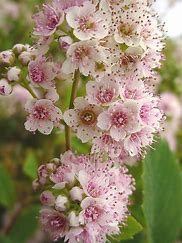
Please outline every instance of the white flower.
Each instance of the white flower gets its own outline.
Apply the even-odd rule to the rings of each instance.
[[[64,120],[68,126],[72,127],[73,129],[76,133],[78,138],[84,143],[85,143],[97,136],[99,133],[99,129],[96,124],[97,124],[97,118],[98,116],[102,110],[99,106],[97,106],[89,104],[87,100],[86,101],[83,97],[79,97],[75,99],[74,104],[74,109],[70,109],[65,112],[64,115]]]
[[[81,40],[88,40],[92,38],[101,39],[107,36],[108,35],[109,27],[109,22],[110,16],[107,12],[107,14],[103,14],[102,12],[98,10],[96,11],[96,6],[88,1],[86,1],[83,5],[79,7],[77,6],[69,9],[67,14],[66,17],[68,23],[74,30],[73,32],[76,37]]]
[[[93,74],[95,74],[97,70],[97,65],[101,64],[106,65],[108,65],[108,61],[107,58],[108,54],[104,48],[98,45],[100,44],[95,40],[91,40],[89,41],[82,41],[72,44],[68,49],[67,54],[67,58],[64,63],[63,62],[62,69],[63,73],[68,74],[72,73],[79,68],[80,71],[83,75],[87,76]]]

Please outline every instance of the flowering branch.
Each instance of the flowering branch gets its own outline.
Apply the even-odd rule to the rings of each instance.
[[[74,75],[71,94],[70,100],[69,109],[72,109],[74,106],[74,101],[76,97],[77,93],[78,86],[80,78],[80,74],[79,70],[76,70]],[[65,122],[65,134],[66,146],[66,150],[70,150],[71,148],[71,129]]]

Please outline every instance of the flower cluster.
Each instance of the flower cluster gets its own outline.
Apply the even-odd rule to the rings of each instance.
[[[84,155],[76,156],[70,151],[69,151],[62,155],[60,160],[57,159],[45,165],[41,165],[38,170],[38,179],[33,184],[35,189],[44,187],[47,189],[41,193],[40,199],[45,208],[42,209],[40,213],[40,221],[45,231],[50,233],[53,239],[56,240],[64,236],[67,242],[106,242],[106,235],[118,234],[120,231],[119,227],[122,226],[128,215],[128,211],[127,207],[128,203],[128,198],[131,194],[134,188],[134,182],[131,176],[127,174],[127,169],[114,166],[111,160],[104,161],[101,157],[88,156]]]
[[[123,224],[128,214],[127,206],[129,196],[133,190],[133,179],[128,175],[123,163],[133,163],[145,154],[146,148],[152,144],[155,133],[160,131],[160,123],[164,115],[159,108],[159,101],[153,92],[153,85],[156,79],[155,69],[160,67],[160,62],[163,58],[161,53],[163,46],[163,27],[152,7],[153,1],[141,0],[53,0],[48,4],[43,4],[41,10],[33,16],[34,26],[33,34],[36,44],[33,46],[17,44],[12,49],[0,53],[0,64],[2,68],[0,79],[0,95],[9,95],[13,87],[18,83],[29,91],[32,96],[24,107],[28,114],[25,128],[33,133],[37,130],[46,135],[50,134],[54,127],[60,128],[63,121],[65,127],[66,139],[70,140],[71,128],[82,143],[91,142],[91,155],[77,156],[67,151],[58,161],[39,167],[38,178],[34,183],[35,188],[46,186],[46,190],[41,195],[41,202],[47,207],[40,212],[40,220],[44,229],[49,232],[54,240],[63,237],[70,242],[106,242],[106,236],[119,233],[119,225]],[[61,105],[59,98],[64,84],[72,81],[72,90],[69,108],[63,112],[56,106]],[[77,89],[86,82],[86,96],[77,97]],[[70,141],[66,142],[68,151],[70,149]]]

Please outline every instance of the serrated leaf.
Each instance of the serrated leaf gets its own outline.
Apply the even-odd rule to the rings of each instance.
[[[26,159],[23,167],[23,171],[25,174],[26,175],[32,179],[35,179],[37,177],[37,173],[38,165],[37,159],[33,153],[29,153]]]
[[[37,228],[38,224],[38,220],[37,218],[40,207],[36,205],[29,207],[24,209],[19,216],[15,222],[15,223],[13,226],[13,227],[9,233],[8,238],[10,241],[20,243],[25,243],[35,232]]]
[[[16,196],[14,184],[11,177],[10,176],[8,172],[3,165],[4,164],[0,164],[0,204],[6,207],[11,207],[14,203],[16,199]]]
[[[121,228],[121,232],[120,234],[109,237],[108,238],[110,242],[114,243],[118,243],[122,241],[123,240],[125,240],[132,239],[134,235],[135,235],[141,231],[142,231],[143,228],[139,222],[137,222],[137,221],[134,217],[130,216],[129,216],[126,223],[126,226],[125,226]]]
[[[181,227],[182,217],[182,177],[179,166],[175,160],[174,155],[170,151],[166,142],[162,141],[156,144],[155,149],[149,152],[144,161],[144,173],[143,177],[144,189],[144,203],[143,207],[144,213],[146,219],[148,235],[148,241],[151,243],[170,243],[174,242],[178,234]]]

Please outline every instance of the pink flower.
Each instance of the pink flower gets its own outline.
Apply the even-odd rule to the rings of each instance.
[[[144,148],[151,145],[153,141],[153,135],[154,129],[153,129],[149,127],[145,127],[140,131],[132,134],[125,139],[124,143],[124,147],[127,152],[128,150],[129,155],[133,157],[134,156],[138,155],[141,156],[143,152]]]
[[[126,136],[128,134],[130,134],[136,132],[140,130],[140,125],[139,120],[136,119],[137,116],[139,111],[139,107],[138,103],[133,100],[130,100],[123,103],[117,103],[110,107],[108,110],[101,113],[98,118],[98,122],[97,124],[102,130],[106,131],[110,131],[110,133],[111,137],[117,141],[123,140]]]
[[[42,209],[40,212],[40,222],[42,226],[44,231],[49,232],[49,235],[50,233],[52,239],[55,241],[62,237],[64,237],[68,231],[69,227],[69,224],[66,217],[64,216],[65,215],[54,210],[48,209]]]
[[[119,95],[119,87],[118,83],[113,76],[108,75],[103,77],[100,82],[93,81],[89,81],[86,86],[87,98],[90,104],[105,105],[107,105],[115,101]]]
[[[53,34],[56,30],[56,29],[64,20],[64,13],[59,11],[50,5],[46,4],[43,4],[43,10],[33,16],[34,22],[35,20],[34,35],[46,36],[49,36]]]
[[[54,69],[54,63],[52,62],[47,62],[45,58],[43,57],[39,57],[33,61],[30,62],[28,66],[28,69],[29,73],[28,77],[34,86],[39,86],[39,85],[45,88],[47,88],[54,87],[54,83],[53,81],[56,76],[56,73]]]
[[[64,114],[64,120],[68,126],[72,127],[73,129],[76,133],[78,138],[80,138],[83,143],[85,143],[97,136],[99,133],[99,129],[97,126],[97,118],[100,113],[101,113],[102,109],[98,106],[93,105],[89,104],[87,100],[86,101],[83,97],[79,97],[75,99],[74,104],[74,109],[67,110]]]
[[[120,155],[122,150],[121,149],[121,144],[113,139],[110,135],[106,133],[107,134],[102,134],[102,135],[96,138],[92,141],[93,143],[91,151],[91,153],[95,154],[96,153],[103,153],[103,152],[108,154],[111,158],[115,158],[119,156]]]
[[[54,106],[54,104],[49,100],[45,99],[35,100],[37,99],[33,99],[29,101],[28,101],[25,107],[26,111],[29,112],[29,115],[26,122],[25,123],[25,128],[30,131],[33,132],[35,132],[37,130],[46,135],[50,134],[53,128],[53,127],[58,125],[62,117],[62,115],[61,110]]]
[[[61,175],[56,177],[56,180],[52,180],[52,175],[48,175],[49,180],[46,186],[56,197],[55,204],[41,211],[41,222],[44,230],[51,234],[51,235],[54,240],[64,236],[66,241],[70,242],[75,242],[83,240],[88,243],[97,242],[105,242],[107,235],[116,234],[119,232],[119,225],[125,221],[127,217],[128,211],[127,207],[128,203],[128,198],[132,193],[134,189],[134,180],[127,172],[127,168],[120,168],[114,165],[111,160],[105,160],[100,156],[83,155],[77,156],[70,151],[68,151],[62,155],[60,161],[54,169],[54,175]],[[76,175],[73,182],[63,188],[59,187],[60,188],[55,187],[58,179],[62,181],[62,179],[67,173],[67,169]],[[65,212],[61,215],[57,210]],[[42,169],[43,174],[46,172]],[[47,179],[47,171],[45,174]]]
[[[140,101],[140,107],[139,118],[142,124],[146,126],[151,126],[152,130],[154,127],[154,129],[159,130],[160,126],[160,123],[163,116],[162,112],[159,110],[158,105],[158,99],[153,97],[151,95],[145,98]]]
[[[87,76],[90,74],[94,74],[97,70],[97,65],[100,65],[107,66],[108,64],[107,56],[108,54],[103,47],[99,46],[99,43],[95,40],[90,40],[88,41],[83,41],[77,42],[71,45],[68,49],[67,54],[67,58],[63,64],[62,69],[62,70],[65,74],[69,74],[74,72],[78,67],[80,71],[83,75]]]
[[[98,10],[96,12],[96,6],[88,1],[87,1],[80,7],[76,6],[67,11],[66,19],[68,23],[74,30],[73,32],[76,37],[81,40],[88,40],[93,38],[100,39],[104,38],[108,35],[109,27],[108,23],[109,21],[110,15],[105,13],[105,14]]]
[[[12,87],[11,86],[6,79],[1,79],[0,82],[0,95],[5,96],[6,96],[10,95],[12,91]]]

